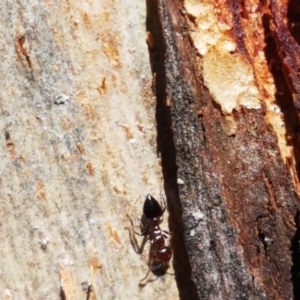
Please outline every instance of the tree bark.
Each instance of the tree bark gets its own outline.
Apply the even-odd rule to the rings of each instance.
[[[1,162],[0,230],[2,241],[0,261],[0,285],[2,299],[281,299],[300,298],[299,217],[299,40],[299,4],[295,1],[206,1],[155,0],[122,2],[100,1],[19,1],[2,3],[0,27],[2,40],[0,68],[2,72],[0,97],[2,144],[0,148]],[[162,174],[167,198],[169,215],[161,225],[162,229],[170,228],[173,262],[169,274],[156,278],[151,272],[144,287],[139,287],[139,281],[148,271],[149,242],[140,256],[131,243],[142,241],[127,230],[131,225],[130,218],[138,226],[145,196],[149,193],[158,199]]]
[[[299,186],[298,181],[299,142],[298,93],[299,87],[299,38],[299,23],[294,24],[300,10],[296,1],[265,1],[258,3],[247,1],[183,1],[158,0],[148,2],[148,29],[152,34],[156,48],[152,55],[152,69],[155,74],[158,105],[157,113],[159,148],[162,153],[162,164],[166,182],[166,190],[169,201],[171,231],[178,234],[173,237],[175,273],[178,281],[190,274],[190,291],[180,290],[182,298],[191,299],[299,299]],[[189,257],[190,266],[183,265],[179,257]],[[184,243],[180,237],[183,231]]]

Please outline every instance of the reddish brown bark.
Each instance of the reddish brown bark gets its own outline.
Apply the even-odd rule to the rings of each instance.
[[[230,123],[203,82],[202,61],[188,35],[188,26],[192,17],[185,13],[181,1],[160,0],[148,2],[148,29],[153,37],[155,48],[150,49],[152,69],[155,74],[155,87],[158,101],[157,112],[159,150],[162,154],[170,214],[170,228],[173,233],[174,255],[174,264],[181,297],[185,299],[279,299],[299,298],[299,238],[298,215],[299,199],[297,193],[297,174],[298,150],[294,150],[293,157],[282,157],[274,130],[266,121],[266,106],[263,97],[260,109],[248,109],[244,107],[233,111],[229,116],[236,126],[234,131],[229,130]],[[276,100],[284,115],[284,124],[291,144],[298,145],[299,120],[297,115],[299,88],[299,45],[284,22],[284,16],[291,19],[291,14],[287,13],[288,4],[279,1],[261,2],[257,8],[266,44],[256,44],[249,32],[246,23],[249,8],[244,1],[227,0],[226,5],[233,23],[232,35],[237,45],[235,55],[241,55],[252,64],[260,92],[265,97],[259,77],[261,70],[254,68],[255,53],[263,51],[276,87]],[[176,176],[185,183],[176,185]],[[296,169],[292,165],[292,161],[296,162]],[[294,3],[298,12],[300,8]]]

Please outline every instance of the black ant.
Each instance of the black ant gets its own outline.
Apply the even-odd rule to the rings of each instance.
[[[143,215],[142,220],[139,220],[140,224],[143,229],[141,233],[133,232],[139,235],[144,236],[150,240],[149,260],[149,269],[147,273],[140,281],[140,285],[144,285],[142,283],[147,277],[151,270],[156,276],[161,276],[165,274],[169,266],[170,261],[172,256],[172,250],[169,244],[168,232],[161,230],[160,225],[162,221],[163,215],[166,209],[166,202],[163,196],[164,208],[160,205],[156,199],[149,194],[146,197],[143,208]],[[137,252],[141,253],[146,240],[142,245]]]

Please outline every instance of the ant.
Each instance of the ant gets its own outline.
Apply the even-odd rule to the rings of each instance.
[[[161,276],[165,274],[169,266],[170,261],[172,256],[172,250],[169,244],[168,232],[161,230],[160,225],[162,221],[163,215],[166,209],[166,201],[163,196],[164,207],[162,207],[155,198],[148,194],[145,199],[143,210],[143,215],[142,220],[138,219],[140,224],[143,229],[141,233],[134,232],[135,234],[146,237],[140,248],[135,252],[141,253],[147,238],[149,238],[150,242],[149,259],[149,269],[147,273],[140,281],[140,285],[143,285],[143,281],[147,278],[151,270],[156,276]]]

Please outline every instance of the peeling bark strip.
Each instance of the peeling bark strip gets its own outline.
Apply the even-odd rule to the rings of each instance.
[[[223,57],[233,55],[250,64],[254,75],[259,93],[257,97],[261,102],[261,107],[250,108],[246,105],[234,108],[230,113],[222,111],[222,103],[217,104],[213,96],[204,84],[202,64],[206,57],[204,53],[200,59],[188,33],[188,22],[195,22],[194,16],[183,13],[184,9],[179,1],[157,0],[157,7],[163,35],[162,41],[156,32],[152,32],[156,53],[152,55],[152,65],[164,56],[164,70],[156,73],[156,91],[158,99],[164,97],[164,103],[166,108],[170,105],[173,135],[176,152],[177,175],[184,184],[179,185],[179,197],[181,201],[185,240],[191,268],[191,276],[197,288],[199,299],[290,299],[299,297],[298,279],[299,267],[299,229],[295,229],[299,218],[297,212],[299,203],[288,167],[284,163],[278,147],[277,138],[272,127],[266,122],[269,104],[264,102],[275,96],[265,90],[259,78],[263,72],[274,77],[275,84],[278,77],[283,76],[282,71],[270,74],[267,67],[258,69],[256,63],[259,56],[265,54],[265,66],[272,55],[276,58],[276,53],[266,52],[269,48],[255,40],[251,42],[251,7],[242,2],[227,0],[227,5],[220,3],[218,17],[222,16],[234,30],[225,33],[237,44],[233,52],[224,53]],[[268,9],[267,4],[257,7],[256,28],[267,34],[262,12]],[[291,116],[295,114],[295,107],[289,106]],[[285,89],[287,100],[292,98],[290,92]],[[290,127],[289,120],[284,119],[286,127]],[[207,52],[214,51],[213,45]],[[283,157],[288,162],[291,157]],[[237,15],[237,10],[243,13]]]
[[[299,36],[297,36],[297,31],[299,35],[299,28],[295,30],[294,28],[300,25],[299,21],[300,11],[300,4],[292,0],[287,3],[287,1],[279,1],[271,0],[270,3],[271,12],[273,23],[273,33],[275,37],[277,42],[279,55],[281,56],[285,74],[290,86],[291,92],[293,96],[296,108],[299,113],[300,109],[300,81],[299,77],[300,59],[299,54],[300,50],[299,41]],[[288,25],[284,21],[288,15]]]

